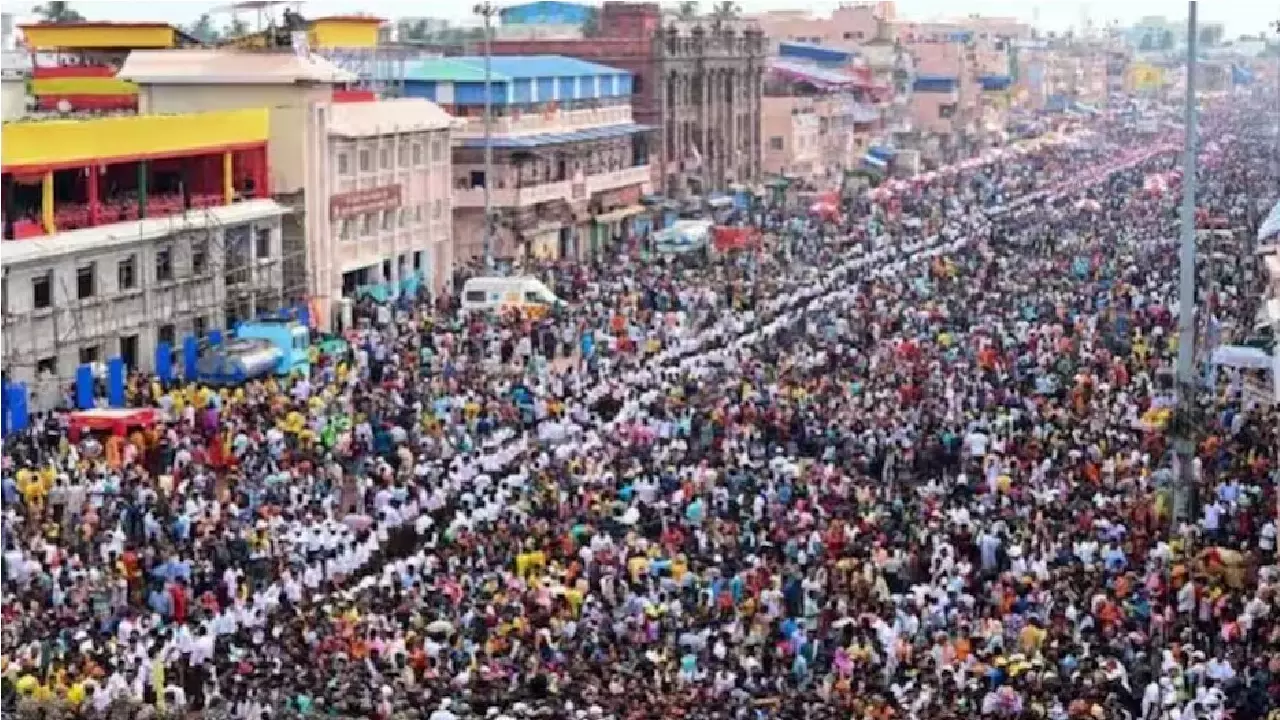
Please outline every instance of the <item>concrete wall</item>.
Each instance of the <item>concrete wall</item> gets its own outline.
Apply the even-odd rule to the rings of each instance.
[[[171,234],[158,239],[116,244],[7,266],[3,282],[9,310],[3,330],[6,371],[13,381],[32,382],[38,380],[37,367],[52,362],[55,381],[33,384],[33,398],[59,392],[63,384],[72,380],[85,352],[93,351],[99,363],[121,353],[123,338],[137,338],[137,369],[154,371],[155,345],[168,335],[177,342],[194,332],[224,327],[228,285],[226,248],[231,235],[246,240],[247,263],[253,275],[238,271],[230,279],[255,291],[247,308],[250,313],[276,304],[281,283],[281,217],[276,217],[188,232],[176,223]],[[47,277],[52,295],[51,308],[35,308],[34,280]],[[92,267],[95,288],[92,297],[78,298],[78,273]],[[158,261],[162,252],[168,252],[169,280],[159,276]],[[122,264],[131,263],[133,286],[121,286]],[[204,253],[204,269],[198,273],[194,265],[196,253]]]
[[[25,116],[27,110],[26,83],[24,78],[18,77],[14,78],[6,77],[0,80],[0,119],[6,121],[19,119]]]
[[[819,139],[820,120],[815,110],[813,99],[793,97],[764,97],[762,101],[762,151],[764,172],[774,174],[793,174],[808,178],[820,176],[826,172]]]
[[[305,187],[303,152],[304,148],[303,135],[299,130],[305,125],[308,106],[313,103],[329,103],[332,98],[332,87],[328,85],[142,85],[139,92],[139,112],[144,113],[176,113],[254,107],[266,107],[270,109],[269,161],[272,192],[289,194]]]
[[[381,280],[395,284],[419,265],[427,283],[435,290],[446,286],[452,271],[451,267],[437,264],[438,246],[452,243],[452,188],[450,139],[446,129],[367,138],[329,138],[330,166],[335,172],[333,191],[337,195],[363,189],[401,185],[402,203],[398,208],[342,219],[329,218],[329,233],[333,242],[338,284],[330,289],[335,296],[341,292],[341,273],[371,266],[381,267],[384,260],[391,261],[392,275]],[[362,170],[361,155],[369,158],[369,164]]]

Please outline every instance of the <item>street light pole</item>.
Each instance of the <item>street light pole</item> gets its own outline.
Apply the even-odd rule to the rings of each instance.
[[[1179,461],[1179,475],[1174,481],[1174,523],[1189,522],[1195,507],[1196,490],[1193,464],[1195,456],[1196,378],[1194,366],[1196,311],[1196,157],[1197,113],[1195,88],[1197,60],[1197,1],[1189,0],[1188,5],[1187,71],[1184,110],[1185,135],[1182,168],[1182,185],[1179,308],[1179,330],[1177,363],[1178,421],[1174,441],[1174,449]]]
[[[474,12],[482,17],[483,25],[484,89],[485,89],[483,122],[484,132],[484,180],[483,190],[484,212],[483,258],[486,271],[493,272],[495,263],[493,250],[494,230],[491,190],[493,180],[491,70],[491,57],[492,17],[498,11],[489,0],[485,0],[474,6]]]

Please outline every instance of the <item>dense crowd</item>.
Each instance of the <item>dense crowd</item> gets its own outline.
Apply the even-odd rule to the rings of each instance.
[[[39,417],[30,432],[6,439],[3,481],[3,708],[20,716],[498,718],[1057,718],[1205,720],[1263,718],[1280,704],[1280,575],[1276,563],[1276,411],[1245,401],[1242,370],[1225,371],[1202,397],[1193,522],[1171,523],[1172,466],[1160,409],[1177,349],[1177,193],[1144,192],[1144,177],[1176,168],[1177,153],[1141,140],[1122,119],[1098,119],[1090,132],[988,157],[911,184],[886,203],[856,198],[839,224],[776,210],[751,217],[775,238],[764,252],[698,260],[644,261],[625,253],[594,264],[543,268],[568,304],[543,318],[461,315],[447,300],[372,306],[346,350],[318,357],[309,380],[275,378],[225,390],[136,381],[133,400],[163,408],[164,422],[124,438],[69,437],[62,413]],[[1260,188],[1276,186],[1254,116],[1244,106],[1209,111],[1199,206],[1243,228]],[[1218,333],[1249,330],[1256,300],[1244,232],[1231,233],[1204,264],[1202,302]]]

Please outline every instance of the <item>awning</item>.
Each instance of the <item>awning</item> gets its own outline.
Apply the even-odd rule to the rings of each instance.
[[[1012,77],[1008,75],[996,75],[983,75],[979,77],[979,81],[984,91],[1000,91],[1007,90],[1012,84]]]
[[[708,206],[714,208],[722,208],[732,206],[735,200],[729,195],[717,195],[708,198],[707,203]]]
[[[885,146],[873,146],[868,148],[867,155],[886,162],[890,161],[897,153],[896,149]]]
[[[774,58],[769,61],[769,71],[796,80],[807,82],[817,86],[828,87],[850,87],[855,85],[855,79],[847,73],[835,70],[826,69],[815,64],[792,60]]]
[[[632,205],[594,216],[593,221],[600,224],[606,224],[618,221],[646,212],[647,208],[643,205]]]
[[[543,133],[514,136],[496,136],[491,138],[492,147],[503,149],[530,149],[550,145],[600,140],[626,136],[655,130],[655,127],[633,123],[597,127],[566,133]],[[480,149],[485,147],[485,139],[480,137],[462,139],[462,147]]]
[[[888,161],[871,154],[863,155],[862,161],[862,165],[882,172],[886,170],[888,165]]]

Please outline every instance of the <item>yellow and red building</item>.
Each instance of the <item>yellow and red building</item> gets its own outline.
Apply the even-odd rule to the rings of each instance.
[[[131,116],[8,123],[3,128],[4,142],[0,149],[3,189],[4,239],[20,239],[234,203],[238,199],[268,197],[270,192],[267,160],[268,112],[265,108],[166,115]]]
[[[167,49],[197,45],[198,41],[171,25],[163,23],[131,23],[85,22],[79,23],[21,25],[25,45],[31,54],[32,71],[30,88],[39,109],[53,111],[101,111],[134,110],[137,106],[137,86],[115,76],[130,51],[138,49]]]

